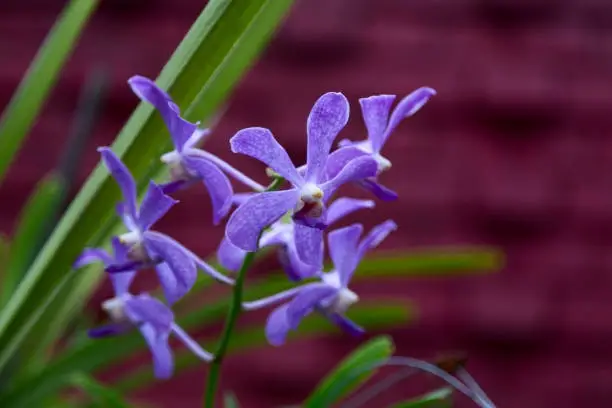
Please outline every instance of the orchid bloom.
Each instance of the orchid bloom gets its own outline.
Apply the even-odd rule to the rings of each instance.
[[[414,115],[436,93],[434,89],[427,87],[421,87],[404,97],[391,112],[392,103],[396,100],[396,95],[377,95],[359,99],[363,118],[366,126],[368,136],[366,140],[355,142],[344,139],[339,142],[339,149],[333,152],[328,161],[327,172],[329,177],[335,176],[350,161],[365,155],[372,157],[377,163],[377,176],[391,168],[392,163],[380,153],[391,134],[403,119]],[[397,193],[378,183],[376,177],[356,181],[362,187],[371,192],[381,200],[390,201],[397,199]]]
[[[290,183],[292,188],[285,190],[256,193],[248,199],[232,213],[226,227],[226,236],[233,245],[245,251],[252,252],[258,249],[260,235],[264,229],[279,219],[287,212],[292,212],[295,221],[295,238],[296,248],[300,258],[306,264],[317,266],[321,263],[321,250],[323,243],[321,226],[326,224],[326,214],[325,203],[340,186],[349,182],[376,176],[377,162],[368,156],[349,161],[333,178],[326,177],[325,170],[331,146],[338,133],[343,129],[349,119],[349,105],[345,96],[340,93],[329,92],[320,97],[313,106],[307,121],[307,133],[308,139],[306,168],[303,175],[298,171],[285,150],[276,140],[269,129],[255,127],[240,130],[230,141],[232,151],[258,159]]]
[[[359,242],[364,227],[360,224],[356,224],[333,231],[328,236],[329,251],[334,265],[333,271],[320,273],[318,282],[307,283],[264,299],[243,303],[243,309],[252,310],[287,301],[275,309],[268,318],[266,325],[266,336],[271,345],[279,346],[283,344],[289,331],[297,328],[302,319],[314,311],[318,311],[327,317],[344,330],[354,335],[363,334],[363,329],[345,317],[345,313],[350,306],[359,300],[358,295],[347,287],[359,263],[367,251],[377,246],[391,232],[397,228],[396,224],[389,220],[371,229],[370,233]]]

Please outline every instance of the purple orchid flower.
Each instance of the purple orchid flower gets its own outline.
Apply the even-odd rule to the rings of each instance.
[[[272,246],[278,247],[278,253],[279,260],[290,280],[299,281],[314,276],[320,271],[320,267],[311,266],[301,261],[298,254],[295,242],[295,223],[290,220],[279,220],[271,225],[269,229],[262,234],[259,243],[260,248]],[[332,202],[327,211],[327,224],[331,225],[353,212],[360,209],[373,208],[375,204],[373,201],[342,197]],[[228,238],[223,238],[217,252],[218,263],[226,269],[235,272],[240,269],[247,252],[232,245]]]
[[[130,331],[134,328],[138,328],[148,345],[153,357],[154,373],[156,378],[165,379],[172,375],[174,365],[172,352],[168,343],[169,335],[173,333],[189,349],[197,356],[204,361],[209,362],[213,360],[214,356],[202,348],[179,326],[174,321],[173,312],[161,302],[145,293],[137,295],[129,294],[129,287],[135,276],[136,271],[129,271],[110,275],[114,291],[114,297],[102,303],[102,307],[110,316],[112,323],[89,330],[89,337],[97,338],[120,335]],[[75,267],[81,267],[96,261],[101,261],[106,265],[110,265],[118,261],[123,261],[129,257],[129,248],[121,243],[117,237],[112,240],[113,251],[112,255],[102,249],[91,248],[85,250],[75,263]]]
[[[153,105],[161,115],[170,133],[175,149],[161,156],[161,160],[170,167],[171,181],[163,186],[163,191],[168,194],[189,186],[200,180],[205,184],[211,199],[213,211],[213,222],[216,226],[230,211],[233,192],[232,186],[227,177],[221,170],[228,172],[257,191],[263,191],[264,187],[250,179],[216,156],[196,147],[203,137],[210,132],[205,129],[198,129],[196,124],[188,122],[180,116],[180,110],[168,94],[161,89],[150,79],[140,76],[133,76],[128,82],[134,92],[140,99]]]
[[[344,330],[354,335],[363,334],[363,329],[344,316],[346,310],[359,299],[356,293],[349,289],[348,285],[359,263],[367,251],[377,246],[391,232],[398,227],[393,221],[389,220],[371,229],[370,233],[359,242],[363,229],[362,224],[356,224],[333,231],[328,236],[328,242],[330,253],[334,266],[334,270],[320,273],[320,282],[308,283],[260,300],[243,303],[243,309],[248,310],[254,310],[291,299],[274,310],[269,316],[266,326],[266,336],[270,344],[278,346],[283,344],[289,331],[297,328],[302,319],[314,311],[320,312]]]
[[[294,220],[299,221],[295,225],[295,243],[300,259],[307,264],[317,266],[321,265],[322,230],[313,226],[325,225],[325,203],[342,184],[375,176],[377,169],[376,161],[367,156],[352,160],[332,178],[326,178],[325,167],[333,141],[346,124],[349,117],[349,105],[347,99],[340,93],[329,92],[320,97],[313,106],[307,121],[307,162],[303,177],[298,171],[285,150],[275,139],[270,130],[258,127],[243,129],[230,139],[231,151],[258,159],[290,183],[293,187],[287,190],[256,193],[232,213],[226,227],[226,236],[233,245],[245,251],[253,252],[257,250],[261,231],[279,219],[287,212],[293,212]]]
[[[220,273],[213,268],[171,237],[150,229],[160,218],[164,216],[177,201],[163,193],[160,187],[151,182],[140,207],[137,206],[136,184],[130,172],[120,159],[107,147],[98,148],[101,154],[103,162],[118,184],[123,194],[123,201],[117,207],[118,213],[128,231],[118,237],[119,241],[128,248],[125,257],[116,259],[117,263],[107,264],[105,270],[111,274],[140,269],[154,266],[167,299],[170,304],[174,303],[188,292],[196,281],[198,266],[214,279],[227,284],[233,284],[233,280]],[[93,249],[85,249],[84,254],[90,254]]]
[[[328,161],[327,172],[329,177],[333,177],[340,172],[345,165],[356,158],[368,155],[375,159],[378,165],[377,175],[391,168],[391,163],[388,159],[381,155],[381,151],[388,138],[402,120],[415,114],[437,92],[433,89],[428,87],[421,87],[408,95],[401,100],[391,113],[391,108],[396,96],[392,95],[377,95],[359,99],[362,115],[367,129],[368,137],[365,141],[355,142],[344,139],[339,142],[340,148],[332,153]],[[397,199],[398,194],[377,182],[376,177],[356,181],[360,186],[371,192],[381,200],[390,201]]]

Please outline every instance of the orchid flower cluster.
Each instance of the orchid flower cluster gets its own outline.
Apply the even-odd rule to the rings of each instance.
[[[138,204],[136,183],[129,170],[109,147],[98,148],[102,161],[121,189],[122,199],[115,207],[127,231],[111,239],[111,253],[101,248],[85,248],[74,264],[77,268],[95,262],[102,262],[114,286],[114,297],[101,305],[111,319],[110,324],[90,330],[91,337],[118,335],[135,328],[141,332],[152,353],[156,378],[167,378],[173,373],[173,358],[168,342],[170,335],[175,336],[198,357],[209,363],[216,357],[204,349],[176,323],[171,307],[189,292],[195,284],[199,271],[224,284],[234,285],[234,278],[220,272],[173,238],[153,229],[156,222],[178,203],[170,194],[202,182],[208,192],[212,205],[212,223],[217,224],[230,214],[217,254],[219,264],[232,273],[241,270],[247,253],[274,246],[289,279],[297,284],[293,288],[263,299],[242,303],[242,310],[253,310],[276,305],[267,320],[265,331],[269,344],[282,346],[289,331],[297,329],[301,321],[312,313],[320,313],[349,334],[360,335],[364,330],[344,314],[359,296],[348,287],[360,260],[398,226],[389,219],[365,234],[361,224],[330,230],[333,224],[354,211],[375,207],[373,201],[342,197],[332,200],[340,187],[348,183],[356,183],[384,201],[396,199],[398,194],[378,183],[379,174],[390,169],[392,163],[380,153],[390,135],[403,119],[416,113],[436,92],[429,87],[420,88],[402,99],[392,111],[394,95],[378,95],[359,99],[368,139],[357,142],[342,140],[331,153],[334,142],[349,120],[349,102],[343,94],[335,92],[324,93],[315,103],[307,119],[307,160],[304,166],[296,167],[268,128],[253,127],[240,130],[230,140],[231,151],[257,159],[268,167],[268,173],[277,181],[287,180],[291,187],[281,190],[264,187],[216,156],[197,147],[209,132],[184,119],[170,96],[147,78],[135,75],[128,82],[135,94],[142,100],[154,106],[164,120],[175,149],[162,155],[160,160],[169,167],[170,181],[164,184],[150,183],[142,200]],[[136,274],[144,269],[155,269],[166,301],[159,300],[145,293],[130,293],[130,286]],[[228,175],[253,190],[248,193],[235,193]],[[332,271],[322,270],[325,246],[333,263]]]

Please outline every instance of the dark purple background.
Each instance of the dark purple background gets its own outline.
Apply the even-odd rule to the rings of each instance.
[[[344,135],[364,136],[356,98],[378,93],[405,94],[424,84],[440,92],[416,117],[404,122],[384,151],[395,165],[384,181],[402,195],[400,201],[379,205],[376,211],[360,214],[368,226],[392,216],[401,227],[383,246],[401,248],[443,244],[492,244],[504,248],[508,262],[502,273],[481,277],[414,280],[392,285],[358,288],[363,297],[379,294],[416,299],[421,309],[418,323],[393,332],[400,354],[427,358],[440,351],[465,348],[471,355],[470,369],[499,407],[601,407],[612,402],[611,257],[612,231],[612,103],[612,6],[605,0],[528,1],[524,0],[301,0],[266,53],[231,98],[231,106],[207,148],[249,172],[262,170],[255,162],[228,155],[227,140],[240,127],[259,125],[271,128],[297,162],[305,157],[304,122],[312,102],[325,91],[339,90],[351,99],[354,116]],[[80,86],[90,70],[102,65],[112,74],[112,90],[79,176],[82,181],[98,159],[93,146],[110,143],[137,103],[124,81],[135,73],[155,77],[200,10],[202,1],[137,0],[104,0],[0,193],[2,229],[10,232],[17,212],[35,182],[55,165],[75,107]],[[297,343],[227,360],[222,386],[235,390],[245,407],[267,407],[299,401],[340,358],[357,344],[352,339],[338,338]],[[64,1],[54,0],[1,1],[0,6],[0,107],[6,103]],[[173,213],[162,225],[198,253],[213,251],[223,230],[209,227],[210,208],[203,188],[184,195],[180,212]],[[200,403],[205,366],[140,396],[164,406],[197,407]],[[398,386],[385,402],[409,395]]]

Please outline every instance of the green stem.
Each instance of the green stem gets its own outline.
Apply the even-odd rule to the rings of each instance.
[[[255,258],[256,252],[247,253],[240,269],[233,288],[232,299],[219,345],[215,354],[215,358],[211,364],[206,385],[204,399],[204,408],[214,408],[215,395],[222,363],[225,357],[233,330],[242,309],[243,290],[246,273],[252,264]],[[283,182],[283,178],[277,178],[267,187],[266,192],[277,190]]]

